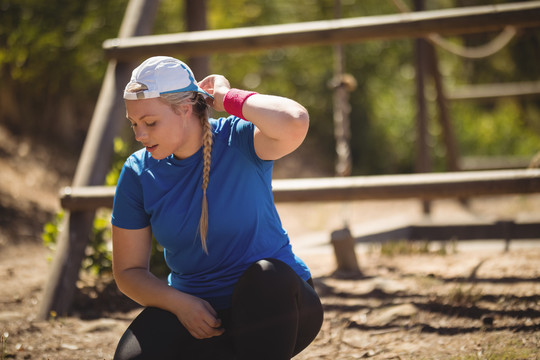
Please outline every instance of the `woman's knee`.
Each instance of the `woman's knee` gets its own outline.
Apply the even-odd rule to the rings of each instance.
[[[271,295],[277,292],[283,294],[288,291],[297,292],[299,288],[298,280],[301,280],[295,272],[285,263],[279,260],[273,259],[264,259],[258,261],[250,266],[244,273],[237,284],[237,291],[247,290],[252,293],[257,292]]]

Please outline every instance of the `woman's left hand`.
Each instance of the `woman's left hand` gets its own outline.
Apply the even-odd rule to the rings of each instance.
[[[223,102],[225,96],[231,87],[229,82],[223,75],[210,75],[201,80],[198,85],[204,90],[210,94],[214,96],[214,100],[208,99],[209,104],[217,111],[224,111],[224,107]]]

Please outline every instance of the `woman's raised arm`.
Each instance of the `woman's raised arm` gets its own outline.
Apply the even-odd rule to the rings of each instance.
[[[264,160],[276,160],[294,151],[305,139],[309,126],[309,116],[307,110],[294,100],[278,96],[259,94],[254,94],[244,99],[240,111],[244,119],[253,123],[257,127],[254,136],[255,150],[260,158]],[[229,82],[226,78],[220,75],[211,75],[199,82],[200,87],[214,96],[212,106],[218,111],[224,111],[226,107],[224,103],[227,99],[226,95],[231,89]],[[239,99],[244,95],[239,91]],[[249,91],[243,94],[248,95]]]

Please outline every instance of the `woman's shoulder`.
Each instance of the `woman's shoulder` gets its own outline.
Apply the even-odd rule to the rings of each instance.
[[[226,117],[222,117],[215,119],[210,119],[214,134],[221,137],[228,138],[235,134],[240,134],[248,132],[252,133],[253,129],[253,124],[245,120],[235,116],[231,116]]]
[[[134,172],[140,175],[142,173],[147,169],[153,167],[157,161],[151,157],[150,153],[143,148],[143,149],[138,150],[133,153],[127,158],[125,162],[124,167],[131,169]]]

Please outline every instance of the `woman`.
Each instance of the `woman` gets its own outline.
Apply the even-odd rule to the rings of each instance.
[[[113,209],[113,266],[115,279],[121,291],[145,307],[122,336],[114,359],[289,359],[304,349],[315,337],[320,329],[323,317],[322,306],[314,290],[309,269],[293,252],[274,205],[271,187],[273,161],[295,150],[306,136],[309,120],[306,110],[291,99],[232,89],[224,76],[212,75],[197,83],[190,69],[181,61],[168,57],[151,57],[135,69],[124,93],[127,114],[136,138],[145,147],[127,158],[118,182]],[[148,272],[152,234],[165,250],[165,259],[171,271],[167,284]],[[209,104],[217,111],[227,111],[231,116],[215,120],[207,118]]]

